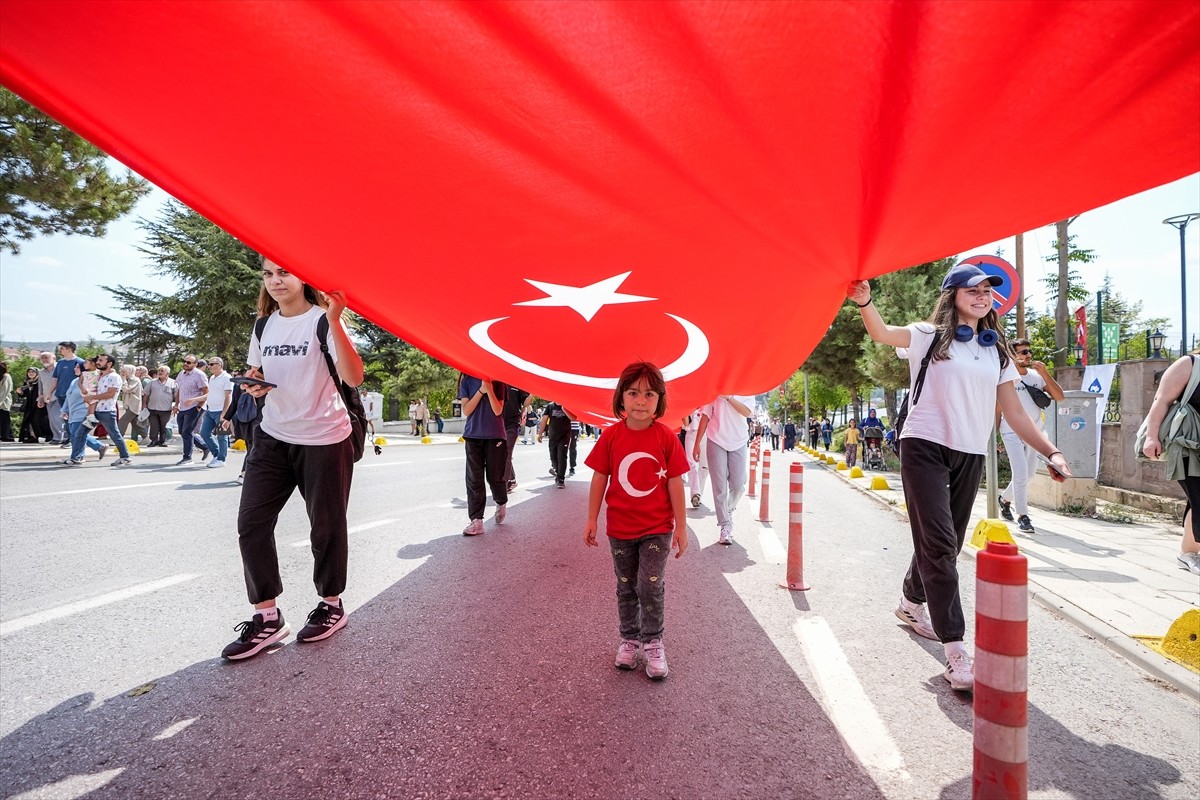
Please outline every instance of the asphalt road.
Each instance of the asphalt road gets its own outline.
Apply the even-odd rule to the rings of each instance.
[[[662,684],[612,668],[617,635],[611,558],[581,542],[590,472],[581,464],[579,474],[558,491],[549,479],[545,448],[517,446],[518,477],[507,524],[470,539],[459,534],[466,521],[461,450],[455,446],[393,446],[357,465],[351,504],[349,627],[324,643],[285,646],[246,663],[225,664],[217,656],[248,612],[236,542],[236,457],[225,470],[171,467],[172,459],[142,456],[130,469],[52,467],[59,451],[0,455],[0,794],[6,797],[172,798],[965,798],[971,795],[972,705],[942,680],[941,646],[911,635],[892,615],[911,546],[904,522],[819,469],[805,475],[805,594],[783,591],[787,498],[778,457],[770,527],[756,523],[757,500],[738,507],[734,547],[718,546],[711,504],[690,512],[691,549],[668,567],[667,649],[672,675]],[[1030,604],[1030,797],[1127,800],[1200,797],[1200,718],[1197,706],[1042,608]],[[281,517],[277,532],[286,589],[279,603],[295,629],[315,603],[304,509],[296,497]],[[973,620],[973,561],[960,559],[964,601]]]

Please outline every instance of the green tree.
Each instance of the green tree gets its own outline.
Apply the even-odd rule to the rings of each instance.
[[[850,390],[850,403],[857,403],[858,391],[870,381],[858,363],[867,337],[857,309],[847,304],[839,310],[826,334],[804,363],[803,370],[810,375],[821,379],[825,384]],[[811,384],[810,380],[810,409],[811,405]]]
[[[117,305],[129,314],[125,321],[96,315],[113,327],[106,332],[127,345],[132,357],[150,364],[161,358],[170,363],[186,352],[223,356],[230,365],[242,361],[255,317],[261,281],[260,257],[256,252],[197,213],[174,201],[168,203],[157,221],[142,219],[139,224],[146,234],[146,245],[138,249],[149,259],[151,273],[174,279],[179,289],[171,295],[125,286],[101,287],[113,295]]]
[[[425,397],[430,408],[441,407],[444,413],[448,410],[458,379],[458,371],[412,346],[408,346],[401,358],[395,375],[384,380],[384,391],[391,396],[398,398],[406,409],[408,400]]]
[[[149,191],[149,183],[128,171],[122,176],[113,176],[108,170],[106,154],[8,90],[0,87],[0,247],[14,254],[20,252],[20,242],[41,234],[78,234],[96,237],[105,235],[108,223],[129,212],[140,198]]]
[[[1081,250],[1074,245],[1074,237],[1068,234],[1068,227],[1077,217],[1056,222],[1056,238],[1052,245],[1056,251],[1055,255],[1046,257],[1045,261],[1057,264],[1058,275],[1045,279],[1055,303],[1055,362],[1058,367],[1067,364],[1071,326],[1068,314],[1068,299],[1083,303],[1088,294],[1077,272],[1070,269],[1072,263],[1090,263],[1097,258],[1093,250]],[[1058,291],[1063,286],[1067,286],[1065,291]]]

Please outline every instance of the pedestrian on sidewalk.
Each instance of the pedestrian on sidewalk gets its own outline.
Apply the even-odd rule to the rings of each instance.
[[[530,409],[531,397],[529,393],[515,387],[509,386],[506,393],[503,411],[503,415],[507,452],[506,458],[505,479],[507,492],[512,492],[518,487],[513,462],[513,454],[516,442],[521,430],[526,412]]]
[[[709,473],[707,448],[697,448],[697,441],[701,416],[699,408],[687,418],[688,422],[684,443],[685,453],[699,452],[699,459],[689,460],[690,468],[688,474],[688,491],[692,508],[699,508],[701,504]]]
[[[103,460],[109,448],[91,435],[91,430],[83,424],[87,414],[87,406],[82,397],[79,378],[83,371],[83,361],[77,361],[72,365],[75,375],[68,387],[61,413],[70,438],[71,448],[70,455],[59,463],[68,466],[78,466],[84,464],[85,446],[98,454],[98,461]]]
[[[620,643],[614,661],[618,669],[633,670],[643,656],[647,676],[657,681],[668,677],[668,666],[664,648],[665,570],[671,548],[679,559],[687,549],[686,509],[682,476],[688,471],[688,463],[677,435],[659,420],[666,411],[666,386],[660,370],[648,362],[637,362],[624,368],[613,396],[613,415],[620,420],[603,434],[584,461],[593,470],[584,538],[586,546],[597,547],[598,519],[602,501],[607,503],[606,528],[616,576]]]
[[[693,461],[700,461],[700,448],[705,447],[719,533],[718,544],[733,545],[733,524],[732,515],[745,490],[748,479],[749,453],[744,421],[751,416],[754,397],[727,395],[718,397],[700,409],[701,418],[691,456]]]
[[[858,451],[860,440],[860,432],[857,426],[857,420],[852,418],[849,422],[849,426],[845,432],[845,439],[844,443],[846,463],[848,467],[854,467],[856,464]]]
[[[1188,500],[1184,518],[1184,529],[1181,539],[1181,551],[1177,557],[1179,563],[1194,574],[1200,574],[1200,521],[1196,512],[1200,505],[1200,359],[1194,353],[1176,360],[1163,374],[1145,422],[1147,430],[1142,453],[1150,459],[1165,458],[1165,477],[1179,482]],[[1176,435],[1167,440],[1160,440],[1162,424],[1173,402],[1181,404],[1175,414],[1183,416]],[[1193,387],[1190,393],[1185,397],[1189,384]]]
[[[507,488],[505,473],[508,457],[503,412],[508,390],[505,384],[464,374],[460,376],[456,397],[462,402],[462,415],[466,418],[463,435],[466,458],[466,486],[469,522],[462,532],[466,537],[484,533],[483,517],[486,504],[485,479],[496,505],[495,520],[498,525],[506,520]]]
[[[557,488],[564,488],[567,475],[568,455],[571,432],[571,423],[576,418],[560,404],[556,402],[548,402],[543,411],[543,415],[538,427],[537,442],[541,442],[544,434],[549,436],[550,472],[554,476]]]
[[[1036,532],[1028,514],[1028,484],[1035,473],[1037,464],[1037,450],[1024,443],[1013,430],[1006,416],[1001,415],[1000,432],[1011,466],[1011,481],[999,498],[1000,513],[1006,520],[1014,521],[1013,506],[1016,508],[1016,520],[1020,531],[1028,533]],[[1042,419],[1042,407],[1038,401],[1045,397],[1061,402],[1064,398],[1063,390],[1051,375],[1044,363],[1033,359],[1031,345],[1028,339],[1013,339],[1009,344],[1020,378],[1014,385],[1024,412],[1040,430],[1044,430]],[[1043,403],[1050,404],[1047,398]]]
[[[262,377],[276,386],[246,384],[243,389],[253,397],[266,397],[253,448],[248,452],[238,517],[238,538],[249,601],[254,606],[252,618],[235,626],[241,635],[221,652],[224,659],[247,659],[287,637],[290,629],[276,603],[283,591],[275,535],[279,514],[298,488],[308,511],[317,603],[297,637],[299,643],[325,640],[344,627],[348,619],[341,596],[346,586],[348,563],[347,510],[355,460],[352,421],[320,344],[323,337],[340,381],[356,388],[363,380],[363,364],[341,321],[347,303],[341,290],[322,294],[270,259],[263,260],[257,322],[250,338],[247,377]]]
[[[80,376],[81,396],[91,412],[84,422],[84,426],[93,415],[106,430],[112,443],[116,446],[119,457],[110,464],[115,467],[130,466],[132,462],[124,439],[119,430],[117,422],[117,399],[123,383],[121,376],[116,371],[116,363],[113,357],[105,353],[101,353],[94,358],[99,375],[94,391],[89,392],[84,383],[86,373]]]
[[[857,305],[869,336],[878,343],[908,350],[911,400],[902,434],[901,475],[915,548],[895,614],[919,635],[943,643],[947,660],[944,676],[954,690],[973,691],[973,662],[964,643],[966,628],[959,591],[957,564],[988,448],[993,447],[992,436],[997,402],[1016,433],[1052,461],[1062,476],[1070,476],[1064,457],[1023,412],[1012,383],[1020,377],[1008,354],[1007,344],[993,305],[993,286],[1001,281],[973,265],[962,263],[948,271],[930,321],[899,327],[886,324],[874,305],[868,281],[851,282],[847,296]]]

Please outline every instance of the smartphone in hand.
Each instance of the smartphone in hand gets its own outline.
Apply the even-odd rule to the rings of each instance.
[[[1052,478],[1055,478],[1061,481],[1068,479],[1072,477],[1061,472],[1059,468],[1050,460],[1041,454],[1039,453],[1035,453],[1038,460],[1044,464],[1050,473]]]
[[[257,386],[267,388],[276,388],[277,384],[272,383],[259,378],[254,377],[238,376],[231,379],[232,384],[240,384],[248,386]]]

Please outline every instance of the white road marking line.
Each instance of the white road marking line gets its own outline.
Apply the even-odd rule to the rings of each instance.
[[[129,489],[139,489],[157,486],[177,485],[185,482],[181,480],[155,482],[71,490],[66,490],[33,494],[19,495],[7,497],[0,497],[0,500],[7,501],[36,498],[98,492],[105,492]]]
[[[878,713],[863,689],[827,622],[819,617],[808,617],[794,622],[793,630],[800,642],[817,683],[830,718],[849,747],[866,769],[877,773],[898,774],[905,780],[912,779],[905,769],[902,756]]]
[[[760,544],[764,557],[766,563],[779,564],[785,564],[787,560],[787,554],[785,549],[780,542],[778,537],[775,533],[774,529],[768,527],[760,529],[758,536]]]
[[[394,523],[398,520],[392,519],[381,519],[348,528],[348,534],[353,534]],[[306,538],[289,544],[290,547],[298,548],[306,546],[310,544],[310,538]]]
[[[5,636],[35,625],[44,623],[155,591],[201,577],[196,574],[180,574],[154,581],[132,586],[87,599],[6,621],[0,623],[0,636]]]
[[[153,738],[156,740],[163,740],[168,739],[178,734],[198,720],[199,717],[182,720],[169,726]]]
[[[363,464],[359,464],[355,469],[369,468],[398,466],[411,464],[413,462],[407,461],[401,461],[397,462],[375,462]]]
[[[17,795],[10,796],[9,800],[41,800],[45,798],[63,798],[73,800],[84,797],[108,784],[126,769],[122,767],[91,774],[76,774],[55,782],[38,787]]]
[[[457,456],[455,457],[446,457],[433,459],[431,460],[437,462],[452,461],[463,461],[465,457],[461,456]]]

